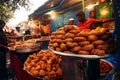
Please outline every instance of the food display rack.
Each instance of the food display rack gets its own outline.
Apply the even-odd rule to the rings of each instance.
[[[61,52],[58,52],[49,48],[51,51],[58,55],[62,56],[62,63],[63,79],[68,80],[97,80],[100,76],[100,59],[103,59],[111,56],[113,55],[108,54],[104,56],[90,55],[85,55],[69,54]]]

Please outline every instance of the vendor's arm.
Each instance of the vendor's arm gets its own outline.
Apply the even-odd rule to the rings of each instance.
[[[114,21],[114,18],[110,18],[106,19],[96,19],[95,22],[103,22],[104,23],[105,22]]]
[[[103,22],[114,21],[116,19],[112,18],[107,18],[109,19],[103,19],[102,23]]]

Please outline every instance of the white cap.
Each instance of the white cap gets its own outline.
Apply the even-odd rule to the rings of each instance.
[[[70,18],[69,21],[74,20],[74,18]]]

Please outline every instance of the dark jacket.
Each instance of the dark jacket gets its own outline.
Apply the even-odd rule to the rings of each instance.
[[[5,45],[3,46],[7,46],[8,45],[6,36],[3,30],[1,28],[0,31],[0,44]],[[6,50],[5,48],[0,46],[0,51],[3,50],[1,51]]]

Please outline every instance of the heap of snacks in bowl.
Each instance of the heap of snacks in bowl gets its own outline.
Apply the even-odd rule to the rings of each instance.
[[[61,78],[62,74],[61,63],[62,60],[60,56],[57,55],[52,52],[45,50],[46,51],[41,51],[37,53],[33,53],[33,54],[28,56],[28,57],[24,63],[24,70],[25,70],[30,74],[35,77],[39,78],[43,80],[55,80],[57,78]]]
[[[95,28],[97,29],[91,29],[93,30],[89,29],[81,30],[73,26],[67,25],[69,26],[65,26],[58,29],[58,31],[51,33],[49,45],[49,49],[50,48],[56,51],[61,52],[67,53],[69,54],[73,54],[90,55],[96,55],[103,56],[108,53],[113,53],[111,52],[115,51],[115,45],[114,41],[115,42],[113,38],[112,37],[112,33],[108,32],[110,31],[105,28],[99,27]]]
[[[32,45],[36,44],[35,39],[28,39],[30,40],[23,41],[19,41],[11,45],[10,45],[9,49],[11,50],[15,50],[16,48],[19,49],[23,49],[28,48],[28,45]]]

